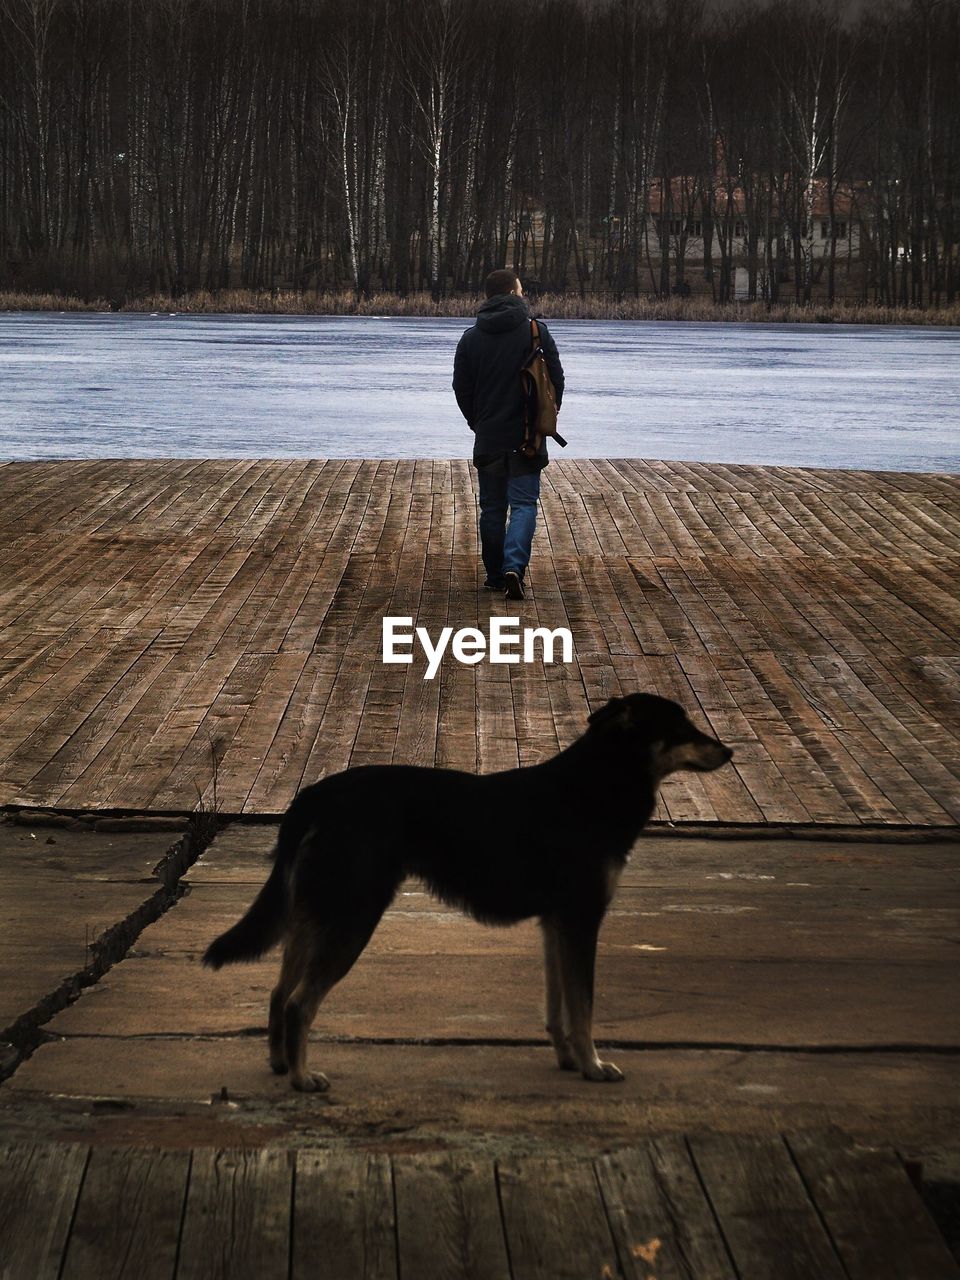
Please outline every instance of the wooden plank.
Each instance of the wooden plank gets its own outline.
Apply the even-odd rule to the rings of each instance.
[[[580,559],[554,559],[554,567],[557,581],[567,616],[574,643],[575,653],[609,653],[609,646],[601,624],[598,618],[584,578]]]
[[[513,1280],[582,1280],[586,1277],[611,1280],[621,1274],[616,1246],[612,1238],[594,1169],[589,1161],[576,1158],[531,1157],[523,1160],[498,1161],[498,1180]]]
[[[576,557],[578,552],[566,507],[556,494],[549,493],[546,489],[542,489],[540,507],[542,518],[538,523],[542,532],[547,536],[551,557]]]
[[[933,555],[941,555],[945,549],[955,554],[960,554],[960,502],[938,500],[926,495],[919,496],[911,495],[909,509],[912,520],[923,529],[924,535],[928,540]],[[886,501],[900,509],[909,501],[903,494],[886,495]]]
[[[81,678],[65,678],[62,686],[53,687],[48,693],[57,700],[51,708],[45,699],[30,705],[29,716],[25,713],[20,732],[26,729],[28,734],[9,753],[11,758],[3,769],[5,781],[24,785],[43,769],[81,727],[86,719],[145,652],[152,636],[134,633],[114,645],[92,642],[89,650],[78,657],[75,670]],[[59,793],[58,779],[53,788]],[[0,739],[6,745],[10,739]]]
[[[755,1280],[847,1280],[819,1216],[780,1136],[766,1138],[725,1135],[692,1138],[690,1144],[693,1156],[739,1276]]]
[[[196,805],[211,784],[221,759],[239,731],[269,672],[273,655],[242,655],[232,667],[228,678],[209,706],[203,709],[198,723],[192,713],[186,717],[187,744],[167,771],[155,774],[148,802],[151,807],[163,810],[188,810]]]
[[[442,667],[436,678],[440,685],[437,729],[436,762],[437,767],[461,769],[470,772],[479,772],[479,751],[477,731],[477,694],[476,667],[449,662]]]
[[[382,1155],[320,1151],[299,1151],[296,1161],[291,1280],[386,1280],[395,1280],[398,1274],[393,1189],[389,1157]]]
[[[602,489],[595,494],[585,495],[583,499],[585,511],[590,520],[604,556],[611,557],[626,555],[628,550],[618,521],[608,508]],[[635,525],[631,518],[630,523]]]
[[[656,554],[624,493],[616,489],[610,489],[602,496],[610,516],[624,545],[624,555],[651,556]]]
[[[639,562],[631,559],[629,563],[639,586],[647,609],[655,620],[655,642],[644,647],[646,653],[672,654],[678,652],[704,652],[705,648],[695,625],[684,610],[684,603],[671,589],[669,580],[675,572],[676,562],[673,558],[662,558]],[[641,633],[641,645],[645,638]]]
[[[50,608],[61,608],[67,603],[82,598],[89,585],[84,569],[90,543],[87,538],[62,536],[53,546],[43,536],[31,541],[29,555],[22,552],[6,568],[5,576],[7,584],[0,595],[0,643],[8,643],[11,636],[40,617],[45,619]],[[111,562],[106,555],[96,566],[101,577]]]
[[[701,543],[684,522],[674,505],[675,495],[645,493],[627,501],[634,511],[657,555],[663,557],[670,556],[699,555],[702,551]]]
[[[854,1147],[816,1135],[788,1136],[787,1143],[812,1199],[816,1204],[850,1280],[960,1280],[960,1269],[899,1160],[891,1151]]]
[[[581,564],[584,586],[605,642],[604,646],[611,654],[640,653],[642,648],[623,602],[613,587],[606,567],[608,562],[603,560],[582,559]]]
[[[143,695],[166,668],[169,659],[152,647],[149,639],[146,647],[133,664],[120,677],[99,704],[93,707],[59,750],[53,752],[48,761],[34,776],[22,794],[44,797],[56,793],[59,803],[69,806],[73,797],[82,802],[94,782],[107,772],[111,749],[117,740],[117,730]]]
[[[751,555],[751,548],[741,537],[719,510],[712,494],[689,492],[677,496],[671,504],[685,527],[696,537],[699,555]]]
[[[702,652],[738,650],[739,646],[737,635],[725,627],[686,572],[687,566],[691,565],[693,579],[703,576],[703,565],[701,561],[659,560],[655,566],[660,578],[674,598],[679,614],[696,636],[688,634],[682,649]],[[749,630],[744,638],[749,642]]]
[[[849,664],[863,683],[883,705],[895,713],[900,722],[922,734],[929,745],[938,751],[942,760],[955,759],[960,732],[960,688],[953,679],[945,685],[934,675],[936,659],[911,659],[890,655],[885,657],[851,660]]]
[[[558,754],[560,747],[550,703],[547,681],[539,678],[521,678],[511,681],[511,689],[517,740],[517,747],[520,766],[527,767],[543,762]],[[609,672],[609,668],[604,667],[604,672]]]
[[[927,636],[924,647],[925,652],[931,651],[930,640],[934,642],[938,650],[943,646],[953,651],[960,626],[960,603],[956,591],[956,563],[952,561],[947,583],[942,586],[931,580],[923,565],[918,566],[910,562],[875,558],[858,561],[864,573],[870,576],[896,600],[921,619]]]
[[[152,687],[140,704],[125,734],[131,741],[122,749],[126,767],[123,773],[109,771],[86,792],[88,802],[108,807],[145,807],[161,780],[169,774],[183,754],[212,703],[217,699],[240,658],[235,653],[228,659],[199,661],[195,670],[193,661],[181,657],[176,679]]]
[[[386,612],[415,615],[428,628],[479,623],[502,602],[479,594],[475,474],[467,461],[258,460],[32,463],[0,475],[0,800],[77,806],[192,806],[211,739],[222,740],[223,798],[245,812],[275,812],[286,804],[298,784],[338,762],[402,759],[477,767],[486,768],[542,758],[557,740],[556,697],[571,726],[604,691],[650,680],[667,696],[709,696],[717,733],[733,733],[742,745],[733,771],[697,781],[670,780],[663,813],[734,820],[949,823],[960,777],[960,711],[954,667],[960,619],[955,586],[960,529],[959,485],[950,477],[631,460],[556,460],[544,475],[542,512],[523,621],[571,628],[576,650],[573,666],[515,670],[461,669],[448,656],[435,683],[420,680],[420,669],[378,672],[379,621]],[[37,505],[21,500],[26,475]]]
[[[371,674],[370,664],[351,656],[341,661],[334,675],[332,687],[326,701],[319,727],[309,749],[303,769],[303,785],[348,768],[363,716],[363,709]]]
[[[384,765],[393,763],[402,707],[407,672],[404,667],[376,663],[373,668],[364,701],[363,716],[350,757],[352,766],[373,765]]]
[[[519,764],[519,747],[512,692],[511,667],[504,665],[500,666],[484,663],[476,666],[476,728],[478,763],[480,773],[490,773],[517,768]]]
[[[18,1144],[0,1144],[0,1275],[5,1280],[57,1280],[88,1158],[87,1147],[43,1143],[34,1145]]]
[[[895,807],[900,821],[937,824],[950,823],[949,815],[923,787],[915,784],[911,771],[911,762],[894,753],[890,745],[879,737],[872,722],[864,721],[857,713],[859,697],[852,674],[838,658],[831,662],[799,655],[783,655],[782,663],[807,696],[824,708],[835,726],[833,737],[843,743],[853,758],[863,762],[872,780],[889,804]]]
[[[951,521],[946,512],[938,509],[936,519],[931,517],[914,494],[886,493],[872,487],[853,497],[852,501],[871,527],[880,527],[886,530],[899,555],[914,558],[960,553],[960,532],[955,521]]]
[[[634,1280],[726,1280],[738,1280],[686,1146],[681,1137],[648,1141],[637,1149],[602,1157],[595,1161],[598,1180],[625,1277]]]
[[[930,641],[930,631],[921,618],[899,604],[895,597],[883,589],[852,559],[835,557],[825,563],[799,559],[791,562],[791,586],[806,615],[836,651],[845,657],[871,652],[897,650],[907,652]]]
[[[912,725],[901,713],[895,688],[890,694],[885,681],[882,689],[870,689],[859,676],[855,665],[838,659],[828,663],[823,659],[816,659],[814,664],[832,681],[836,682],[846,703],[877,742],[874,755],[889,754],[893,759],[890,786],[900,792],[908,779],[925,793],[924,811],[934,823],[960,820],[960,791],[957,766],[943,763],[942,751],[946,752],[948,761],[953,753],[951,740],[945,735],[938,735],[935,724],[920,718]],[[925,802],[930,801],[939,806],[939,814]]]
[[[444,1153],[436,1155],[394,1156],[399,1268],[403,1280],[510,1280],[511,1273],[501,1219],[493,1162],[459,1154]]]
[[[182,1231],[177,1280],[287,1280],[288,1274],[293,1170],[288,1152],[276,1150],[199,1151],[194,1152]]]
[[[769,654],[747,655],[746,663],[769,699],[860,822],[896,822],[900,820],[899,810],[874,783],[868,771],[869,762],[861,760],[838,736],[839,727],[819,692],[804,684],[794,672],[785,670],[785,658]],[[724,678],[733,683],[726,664],[720,663]],[[749,707],[738,697],[738,704],[749,714]]]
[[[239,725],[221,754],[216,772],[203,792],[203,804],[208,810],[216,807],[225,812],[241,812],[246,806],[249,793],[269,753],[289,704],[292,688],[296,688],[308,661],[306,654],[289,651],[269,654],[270,665],[262,684],[254,695]]]
[[[672,652],[672,643],[660,620],[656,597],[663,595],[662,581],[650,561],[632,560],[608,561],[607,570],[611,583],[630,622],[642,654],[666,654]]]
[[[135,1149],[117,1150],[93,1148],[83,1185],[65,1258],[61,1280],[171,1280],[175,1273],[184,1200],[186,1195],[190,1158],[189,1152]]]

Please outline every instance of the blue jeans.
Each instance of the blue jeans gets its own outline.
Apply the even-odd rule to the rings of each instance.
[[[525,470],[510,475],[512,468],[506,459],[478,469],[481,553],[488,580],[499,581],[507,571],[517,573],[522,580],[529,561],[535,528],[540,487],[540,470]],[[509,507],[509,525],[506,519]]]

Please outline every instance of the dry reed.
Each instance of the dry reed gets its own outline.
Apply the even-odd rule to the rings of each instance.
[[[960,326],[960,304],[935,308],[884,307],[875,304],[814,302],[804,307],[791,302],[773,304],[740,302],[721,305],[703,298],[661,300],[630,296],[619,298],[611,295],[543,294],[534,300],[535,312],[557,319],[784,323],[838,323],[884,325]],[[464,318],[474,315],[480,299],[472,295],[452,295],[436,301],[427,293],[396,294],[380,292],[358,301],[353,291],[326,292],[260,291],[236,289],[214,293],[198,291],[179,298],[158,294],[129,300],[115,309],[132,312],[195,314],[360,315]],[[111,311],[107,299],[83,300],[70,296],[0,292],[0,311]]]

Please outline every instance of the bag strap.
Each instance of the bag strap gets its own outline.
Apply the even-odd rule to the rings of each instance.
[[[539,346],[540,342],[539,329],[535,318],[531,318],[532,347],[534,350]]]

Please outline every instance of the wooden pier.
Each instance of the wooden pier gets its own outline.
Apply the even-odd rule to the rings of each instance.
[[[494,1160],[447,1153],[427,1156],[271,1150],[116,1150],[70,1146],[0,1146],[0,1230],[4,1240],[3,1275],[13,1277],[61,1276],[65,1280],[123,1280],[284,1280],[309,1276],[345,1280],[602,1280],[957,1280],[960,1273],[902,1166],[890,1151],[849,1148],[830,1140],[677,1136],[597,1158],[521,1157]]]
[[[547,469],[527,602],[512,606],[479,590],[474,474],[466,461],[185,461],[10,463],[0,466],[0,804],[91,810],[190,811],[200,802],[232,814],[281,813],[301,785],[351,764],[398,761],[489,771],[545,759],[581,732],[588,712],[614,694],[646,689],[676,698],[737,750],[734,768],[668,782],[657,817],[677,823],[812,824],[847,827],[953,827],[960,818],[960,476],[631,461],[558,461]],[[409,616],[435,636],[441,627],[485,626],[494,614],[521,616],[522,624],[571,629],[576,657],[569,665],[464,666],[447,656],[435,680],[425,681],[422,655],[411,667],[381,663],[382,616]]]
[[[559,461],[547,469],[528,600],[514,605],[481,591],[474,473],[466,462],[188,461],[0,464],[0,807],[73,809],[89,821],[23,812],[3,822],[0,882],[9,1027],[0,1110],[0,1277],[366,1277],[438,1280],[767,1280],[946,1280],[960,1273],[913,1183],[927,1150],[940,1160],[956,1129],[955,844],[960,808],[960,477],[631,461]],[[540,761],[571,741],[606,698],[641,689],[673,697],[737,751],[732,768],[668,780],[656,816],[689,838],[642,841],[600,945],[597,1032],[624,1060],[626,1084],[600,1092],[555,1070],[540,1032],[537,930],[485,931],[409,892],[396,903],[361,962],[325,1008],[321,1056],[335,1084],[331,1095],[296,1097],[264,1068],[261,1025],[275,962],[201,976],[197,960],[210,937],[241,912],[263,878],[271,825],[229,825],[175,886],[153,868],[159,834],[109,837],[95,817],[106,810],[276,816],[304,783],[352,764],[398,761],[485,771]],[[421,654],[407,666],[381,662],[382,617],[409,617],[433,635],[505,616],[573,633],[573,662],[466,666],[449,656],[431,681]],[[119,954],[90,949],[101,933]]]

